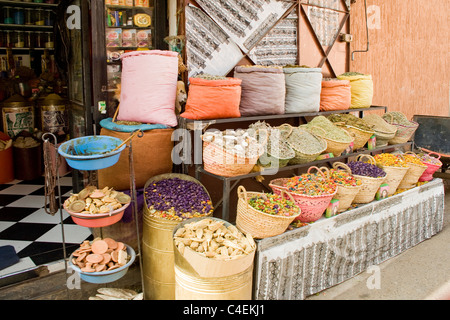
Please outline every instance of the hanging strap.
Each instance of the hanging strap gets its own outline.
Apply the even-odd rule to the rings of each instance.
[[[53,145],[48,141],[50,140],[45,140],[43,145],[44,159],[44,169],[45,182],[44,186],[45,192],[45,206],[44,208],[46,213],[52,215],[52,216],[56,214],[58,210],[58,207],[56,199],[57,173],[59,166],[60,161],[58,155],[53,160],[50,153],[54,151]]]

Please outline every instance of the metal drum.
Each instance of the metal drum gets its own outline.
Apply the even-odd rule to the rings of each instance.
[[[68,133],[68,117],[66,109],[66,101],[59,96],[55,94],[51,94],[39,102],[39,124],[40,128],[43,132],[60,133]]]
[[[165,179],[176,178],[192,181],[196,183],[201,184],[197,179],[187,175],[170,173],[172,174],[164,174],[153,177],[146,182],[144,189],[143,227],[142,242],[142,248],[144,287],[144,295],[145,299],[154,300],[175,300],[175,283],[174,260],[173,235],[173,230],[180,222],[151,216],[148,207],[145,191],[151,183]]]
[[[253,263],[255,254],[255,250],[249,254],[238,259],[223,261],[204,257],[195,253],[181,255],[178,249],[175,249],[174,243],[175,269],[175,300],[252,300]],[[173,234],[187,223],[200,220],[202,218],[195,218],[190,220],[182,222],[173,230]],[[225,221],[225,227],[231,224]],[[210,218],[214,219],[220,220],[216,218]]]
[[[34,106],[32,103],[24,101],[16,101],[12,102],[2,102],[2,130],[12,138],[18,134],[23,131],[34,132],[35,122],[35,113]]]

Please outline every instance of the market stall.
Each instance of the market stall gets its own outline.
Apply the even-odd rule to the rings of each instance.
[[[114,116],[102,120],[100,135],[71,139],[57,149],[71,167],[81,171],[98,172],[82,189],[60,205],[77,224],[94,229],[95,240],[82,243],[69,257],[69,264],[84,281],[102,284],[112,282],[125,275],[128,267],[139,262],[143,298],[152,300],[183,299],[301,299],[337,284],[428,239],[442,229],[444,206],[443,182],[426,172],[435,158],[414,149],[413,136],[419,125],[391,107],[373,105],[373,80],[371,75],[348,71],[332,78],[324,78],[323,69],[288,63],[279,65],[253,57],[254,38],[248,30],[243,38],[233,37],[222,51],[217,46],[201,48],[202,40],[214,45],[225,38],[232,26],[221,18],[220,10],[203,1],[197,1],[204,11],[190,5],[186,8],[188,43],[188,74],[176,50],[135,50],[128,52],[113,49],[121,46],[114,42],[129,29],[123,24],[119,30],[110,30],[109,56],[116,59],[109,69],[120,69],[120,83],[110,81],[120,93]],[[260,40],[270,35],[268,24],[276,25],[268,18],[287,19],[295,10],[293,4],[268,1],[260,8],[269,20],[254,22]],[[126,235],[112,228],[126,221],[126,209],[131,209],[136,229]],[[202,22],[221,33],[208,31],[200,34],[211,39],[196,39],[193,30],[206,30]],[[231,54],[226,63],[213,55],[220,51]],[[188,89],[186,103],[182,103],[180,80]],[[256,61],[250,62],[242,58],[240,48]],[[114,17],[109,9],[107,28]],[[136,187],[142,189],[139,206]],[[128,149],[128,160],[119,154]]]
[[[255,274],[254,299],[263,300],[281,299],[286,300],[299,300],[333,286],[351,278],[373,266],[377,265],[428,239],[442,230],[444,214],[444,187],[441,179],[435,179],[429,183],[382,200],[373,202],[343,213],[330,219],[323,218],[315,223],[301,228],[289,231],[277,236],[257,241],[258,248],[255,260]]]

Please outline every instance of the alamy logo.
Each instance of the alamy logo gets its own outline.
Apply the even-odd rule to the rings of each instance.
[[[81,29],[81,10],[79,6],[75,5],[71,5],[67,8],[66,13],[69,15],[66,21],[67,28],[71,30],[76,29],[78,30]]]

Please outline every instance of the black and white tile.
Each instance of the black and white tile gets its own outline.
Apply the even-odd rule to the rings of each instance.
[[[27,181],[15,180],[0,186],[0,246],[12,245],[21,261],[0,271],[0,276],[18,272],[37,266],[48,264],[64,259],[63,250],[63,233],[66,246],[67,254],[71,252],[82,242],[87,239],[93,239],[90,229],[75,224],[66,211],[62,210],[62,225],[60,210],[54,216],[45,212],[45,203],[44,176],[34,180]],[[61,202],[68,198],[72,189],[72,179],[70,173],[60,178]]]

